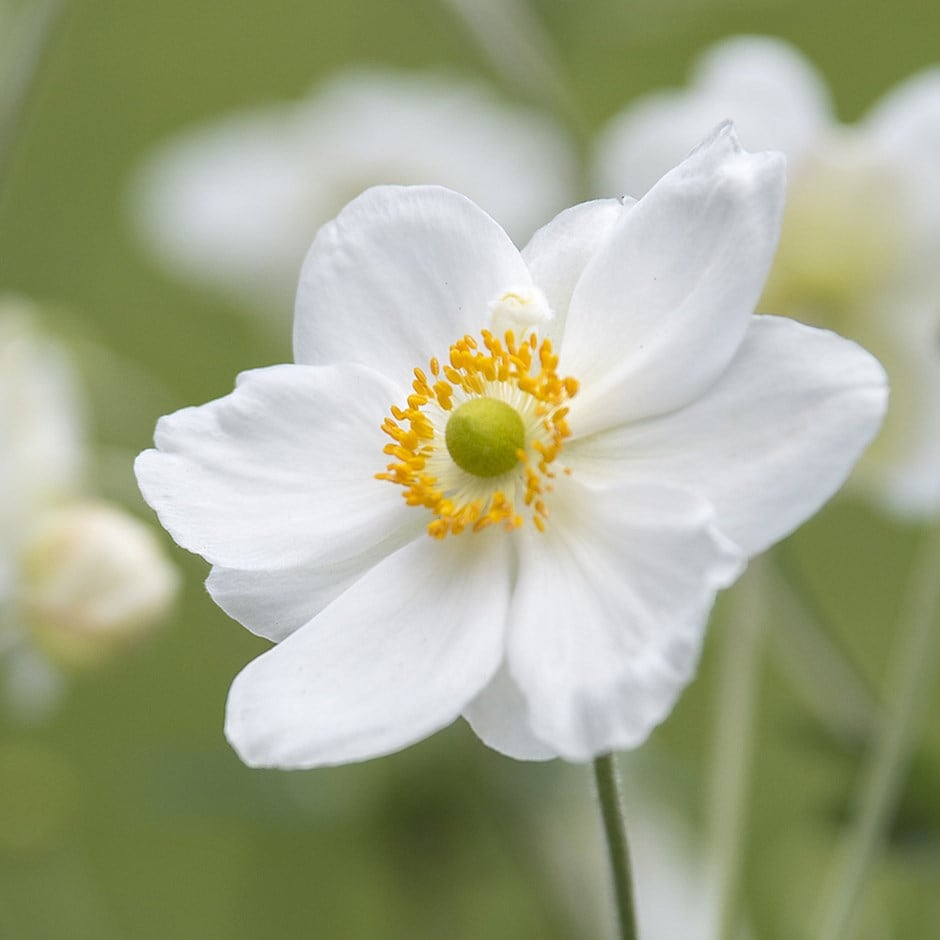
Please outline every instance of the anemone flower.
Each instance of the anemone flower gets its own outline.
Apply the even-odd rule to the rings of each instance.
[[[245,372],[229,396],[164,417],[135,468],[143,494],[177,542],[212,562],[207,589],[225,611],[277,645],[249,664],[232,685],[227,708],[227,735],[246,763],[304,768],[359,760],[401,749],[464,716],[486,744],[515,758],[583,760],[640,744],[668,713],[694,671],[715,591],[736,579],[748,558],[790,532],[838,488],[880,423],[887,393],[882,367],[854,343],[788,319],[751,315],[773,256],[784,202],[784,162],[778,153],[746,154],[726,124],[638,201],[608,199],[571,207],[537,232],[522,253],[488,215],[460,194],[435,186],[373,188],[353,201],[317,235],[301,271],[294,331],[295,363]]]

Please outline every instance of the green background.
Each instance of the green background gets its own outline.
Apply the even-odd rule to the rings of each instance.
[[[555,860],[589,872],[599,853],[587,768],[514,763],[484,748],[462,723],[399,755],[344,768],[298,773],[248,770],[231,753],[220,730],[227,687],[239,668],[266,645],[220,613],[202,588],[206,564],[167,543],[186,576],[181,604],[168,627],[147,648],[99,673],[77,677],[62,708],[38,728],[0,722],[0,937],[19,938],[558,938],[592,936],[605,916],[603,887],[574,910],[560,889]],[[517,98],[447,7],[429,0],[372,0],[347,3],[229,0],[73,0],[48,45],[0,193],[0,290],[20,292],[50,306],[50,324],[72,342],[92,399],[103,489],[149,519],[136,494],[129,462],[149,441],[158,415],[228,393],[238,370],[290,360],[287,328],[268,329],[209,294],[173,282],[148,262],[129,231],[125,202],[128,176],[150,147],[185,125],[245,106],[299,96],[338,67],[363,62],[410,67],[443,66]],[[923,0],[710,2],[706,0],[543,0],[534,5],[556,45],[585,127],[591,130],[635,96],[663,84],[682,85],[695,54],[724,35],[745,32],[777,34],[799,45],[829,81],[841,117],[852,121],[881,93],[936,56],[936,3]],[[755,938],[797,938],[848,812],[863,742],[835,739],[801,697],[771,646],[761,678],[753,801],[747,818],[746,901]],[[781,556],[874,689],[881,689],[897,610],[918,532],[881,519],[862,506],[840,498],[784,545]],[[862,927],[866,939],[940,937],[940,727],[935,708]],[[652,781],[668,811],[696,824],[701,816],[724,602],[709,635],[702,669],[677,709],[644,749],[624,760],[632,777]],[[787,629],[777,609],[767,609],[769,629]]]

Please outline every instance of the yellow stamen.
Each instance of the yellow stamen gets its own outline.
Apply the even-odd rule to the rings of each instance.
[[[552,490],[553,465],[570,433],[567,401],[578,392],[577,380],[557,375],[558,358],[549,339],[539,342],[534,332],[518,343],[510,330],[501,339],[484,329],[481,344],[469,334],[452,345],[445,362],[430,359],[430,377],[417,367],[405,409],[393,405],[381,428],[391,441],[383,450],[393,460],[375,477],[403,486],[406,504],[428,508],[434,515],[427,531],[437,539],[500,524],[508,531],[520,527],[528,517],[539,531],[544,531],[548,510],[544,497]],[[462,438],[452,452],[455,425],[448,423],[468,402],[488,401],[463,410],[461,414],[481,417],[483,436]],[[495,439],[499,450],[499,462],[472,451],[474,447],[492,446]],[[447,427],[452,429],[450,445],[447,440]]]

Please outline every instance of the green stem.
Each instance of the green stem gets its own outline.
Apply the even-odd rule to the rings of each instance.
[[[897,631],[899,642],[889,667],[886,703],[888,713],[885,721],[876,727],[874,740],[862,768],[853,827],[847,834],[823,896],[815,935],[822,940],[841,940],[850,936],[867,881],[887,838],[891,822],[896,811],[912,751],[930,704],[940,653],[940,577],[940,527],[935,527],[926,537],[915,557],[905,604],[899,617]]]
[[[753,560],[747,572],[731,594],[729,616],[723,625],[718,676],[718,688],[712,735],[711,771],[709,777],[709,821],[713,876],[716,882],[717,920],[714,936],[722,940],[733,938],[740,918],[742,862],[745,850],[749,796],[755,743],[754,732],[758,707],[758,679],[762,658],[762,623],[765,605],[762,574],[763,560]]]
[[[594,772],[613,879],[621,940],[637,940],[638,936],[634,906],[631,869],[617,766],[613,754],[607,754],[594,759]]]
[[[18,133],[31,96],[34,90],[36,76],[44,53],[68,0],[47,0],[44,4],[32,6],[20,17],[3,51],[10,58],[0,80],[0,183],[5,178],[12,155],[14,142]]]

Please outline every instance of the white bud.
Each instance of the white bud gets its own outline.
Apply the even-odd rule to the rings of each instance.
[[[25,540],[21,554],[20,611],[37,644],[53,657],[77,665],[97,663],[153,629],[167,616],[179,586],[178,572],[166,558],[155,535],[147,525],[114,506],[101,502],[82,502],[43,513]]]

